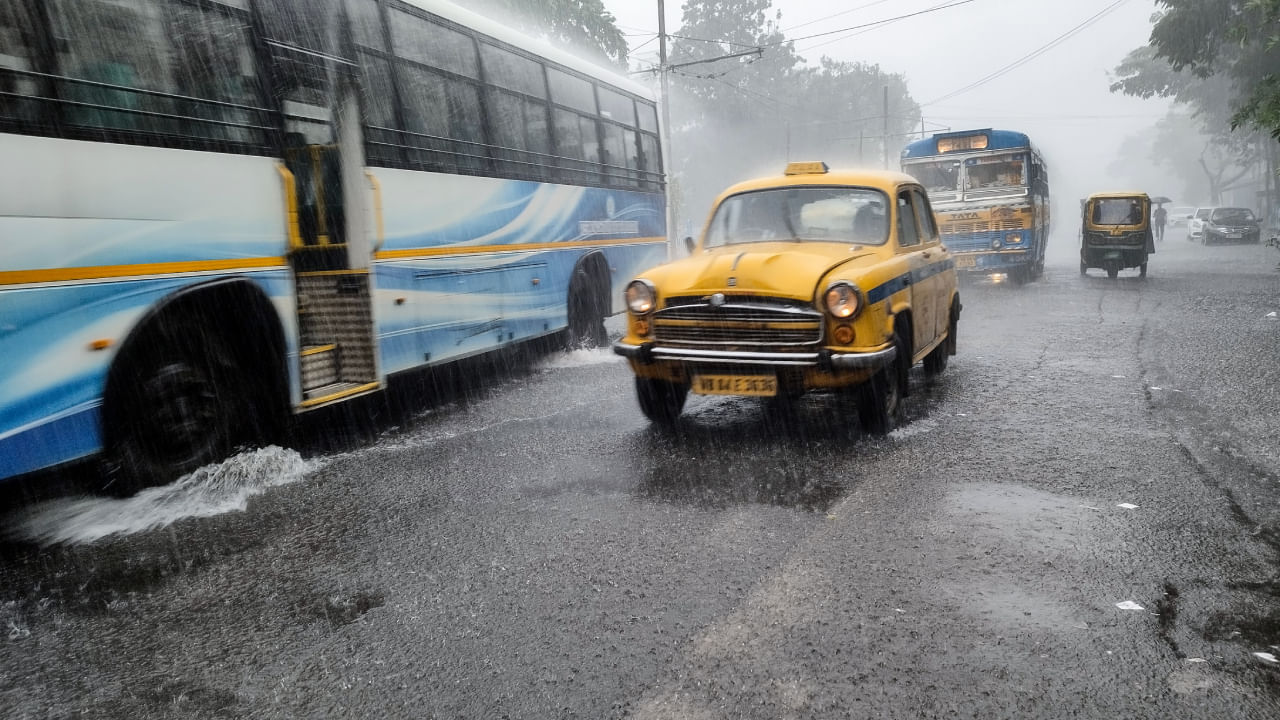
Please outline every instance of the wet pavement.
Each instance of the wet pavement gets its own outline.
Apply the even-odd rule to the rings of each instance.
[[[259,450],[124,501],[66,496],[13,508],[3,521],[12,538],[0,548],[0,716],[19,718],[429,717],[452,718],[1176,717],[1269,718],[1280,716],[1280,628],[1280,318],[1280,252],[1260,246],[1204,247],[1169,238],[1151,262],[1150,278],[1081,276],[1065,236],[1043,280],[1024,287],[964,282],[959,354],[936,382],[914,371],[908,423],[885,439],[863,436],[849,411],[827,397],[806,397],[785,406],[749,399],[693,398],[675,434],[650,429],[634,402],[629,370],[606,350],[544,356],[526,370],[485,369],[460,388],[456,377],[405,384],[391,409],[375,403],[308,420],[293,450]]]

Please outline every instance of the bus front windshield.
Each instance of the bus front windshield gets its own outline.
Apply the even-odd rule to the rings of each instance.
[[[707,248],[755,242],[786,241],[819,241],[874,245],[884,244],[888,238],[887,197],[882,191],[869,188],[812,186],[782,188],[749,192],[728,198],[718,207],[709,227],[706,244]]]
[[[958,190],[958,184],[960,163],[953,161],[940,161],[904,165],[904,170],[919,181],[924,186],[928,192],[953,192]]]
[[[968,161],[966,170],[967,186],[970,189],[1019,188],[1027,185],[1024,157],[1020,156],[1001,156],[977,159]]]

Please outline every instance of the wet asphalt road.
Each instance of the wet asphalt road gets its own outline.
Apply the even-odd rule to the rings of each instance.
[[[650,430],[634,403],[627,366],[605,351],[543,358],[531,372],[499,373],[414,415],[387,412],[353,423],[335,414],[301,432],[302,455],[275,449],[241,457],[205,476],[128,501],[64,498],[12,509],[5,521],[19,537],[0,548],[0,715],[17,718],[429,717],[452,718],[1169,718],[1274,718],[1280,716],[1280,666],[1254,653],[1280,655],[1280,323],[1280,252],[1261,246],[1205,248],[1169,237],[1152,261],[1150,278],[1078,276],[1068,235],[1043,280],[1025,288],[965,283],[959,354],[933,385],[914,372],[909,424],[886,439],[870,438],[830,399],[806,398],[783,410],[754,400],[694,398],[676,435]],[[178,518],[163,528],[81,539]]]

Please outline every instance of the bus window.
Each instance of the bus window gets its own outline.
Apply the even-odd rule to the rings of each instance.
[[[419,63],[477,80],[479,75],[475,44],[472,38],[462,33],[435,23],[410,15],[400,10],[391,10],[390,15],[391,34],[396,55]]]
[[[1013,187],[1025,186],[1026,182],[1023,159],[1019,157],[1015,158],[1002,158],[984,159],[978,162],[971,162],[967,169],[967,182],[969,188],[974,189]]]
[[[0,120],[34,120],[38,111],[35,103],[27,98],[37,95],[38,83],[34,76],[26,74],[36,70],[35,60],[36,56],[35,39],[32,33],[35,23],[24,0],[0,0]]]
[[[467,170],[482,167],[484,162],[482,115],[478,87],[462,81],[450,79],[416,66],[400,65],[403,107],[407,131],[414,134],[409,143],[417,149],[434,152],[417,153],[416,161],[427,168]]]
[[[337,55],[337,24],[333,21],[340,16],[339,0],[259,0],[256,4],[262,17],[267,37],[280,42],[333,55]]]
[[[548,76],[551,92],[551,98],[554,103],[593,115],[597,114],[596,102],[591,83],[585,80],[555,69],[548,69]]]
[[[560,156],[559,165],[567,170],[564,174],[567,179],[575,179],[587,182],[599,182],[598,165],[600,161],[600,150],[595,120],[567,110],[555,109],[554,114],[556,152]]]
[[[641,101],[637,102],[640,129],[646,132],[654,133],[658,132],[657,108],[652,104]]]
[[[599,87],[600,114],[604,117],[631,127],[636,126],[636,114],[633,101],[629,97],[605,88]]]
[[[547,109],[545,105],[498,89],[488,88],[488,107],[494,132],[493,141],[502,157],[515,162],[514,174],[526,176],[540,174],[541,158],[528,156],[523,153],[503,152],[511,150],[547,155],[550,151],[550,135],[547,120]]]
[[[179,101],[175,109],[186,121],[186,135],[212,139],[262,144],[266,141],[261,131],[252,131],[247,126],[265,126],[258,112],[250,111],[246,106],[259,106],[255,65],[249,42],[247,17],[234,17],[205,8],[176,3],[168,5],[167,24],[173,44],[172,82],[176,93],[214,102]]]
[[[544,100],[547,96],[547,87],[542,65],[535,61],[486,43],[481,43],[480,47],[485,73],[486,83]]]
[[[638,167],[637,150],[635,132],[629,129],[625,129],[615,124],[605,122],[603,126],[604,150],[604,162],[611,177],[620,180],[623,184],[634,185],[635,171]]]
[[[359,45],[379,50],[385,50],[385,38],[378,5],[378,0],[345,0],[348,15],[351,24],[353,39]]]
[[[953,161],[904,164],[904,171],[911,175],[925,187],[928,192],[952,192],[958,189],[960,163]]]

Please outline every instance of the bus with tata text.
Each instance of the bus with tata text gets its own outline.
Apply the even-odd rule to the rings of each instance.
[[[446,2],[435,0],[0,0],[0,481],[90,458],[104,460],[106,489],[124,492],[168,480],[248,446],[275,441],[293,416],[380,391],[394,375],[537,339],[602,343],[604,317],[620,309],[622,284],[667,256],[664,187],[655,98],[645,87]]]
[[[901,169],[918,179],[926,187],[940,225],[943,240],[954,255],[957,271],[1004,276],[1018,285],[1036,279],[1042,274],[1050,226],[1049,178],[1045,162],[1026,134],[1003,130],[983,129],[940,134],[908,144],[902,151]]]

